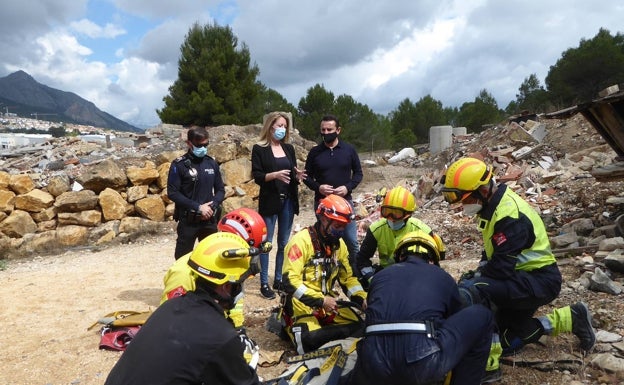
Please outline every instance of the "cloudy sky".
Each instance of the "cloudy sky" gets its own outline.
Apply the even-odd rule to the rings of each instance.
[[[180,46],[193,22],[229,24],[235,35],[250,48],[252,59],[260,69],[260,81],[279,92],[295,106],[310,87],[320,83],[335,95],[347,94],[381,114],[388,114],[406,97],[414,102],[428,94],[448,106],[457,106],[474,99],[483,87],[493,95],[502,109],[514,99],[522,80],[535,72],[543,85],[550,66],[556,63],[565,49],[578,47],[580,40],[593,38],[602,26],[612,33],[624,32],[624,2],[617,0],[588,1],[582,0],[340,0],[290,1],[286,0],[26,0],[5,2],[0,9],[0,78],[21,69],[48,86],[76,93],[112,115],[143,128],[160,123],[155,110],[163,107],[162,99],[176,78]]]

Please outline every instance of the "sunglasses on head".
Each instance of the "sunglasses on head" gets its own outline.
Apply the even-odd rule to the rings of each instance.
[[[382,206],[380,212],[380,213],[383,218],[396,220],[400,220],[404,218],[408,215],[410,214],[402,209],[386,206]]]

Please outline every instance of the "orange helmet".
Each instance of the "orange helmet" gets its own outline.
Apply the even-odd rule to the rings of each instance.
[[[348,223],[355,219],[353,209],[347,200],[337,195],[331,194],[320,200],[319,204],[316,210],[317,215],[322,215],[331,220],[344,223]]]
[[[248,208],[239,208],[228,213],[218,222],[217,227],[219,231],[232,233],[240,236],[248,242],[250,246],[259,247],[267,241],[267,228],[265,222],[258,212]]]

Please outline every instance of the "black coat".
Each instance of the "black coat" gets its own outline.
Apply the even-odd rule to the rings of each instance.
[[[263,146],[255,144],[252,150],[252,173],[254,180],[260,187],[258,208],[258,212],[263,216],[269,216],[277,214],[281,208],[281,202],[276,182],[277,180],[265,181],[266,174],[277,171],[275,160],[270,146]],[[288,188],[289,197],[292,201],[293,205],[293,211],[295,215],[299,215],[299,210],[298,189],[299,183],[296,177],[296,172],[294,168],[297,164],[294,147],[290,144],[286,143],[280,143],[283,149],[292,166],[291,170],[290,181]]]
[[[205,292],[196,291],[167,301],[154,312],[129,345],[109,374],[104,385],[154,384],[183,384],[240,385],[260,385],[256,372],[248,366],[243,355],[243,347],[237,332],[224,316],[223,309]]]

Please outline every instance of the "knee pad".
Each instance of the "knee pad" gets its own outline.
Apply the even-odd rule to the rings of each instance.
[[[461,282],[458,288],[463,308],[466,307],[477,304],[483,304],[484,300],[477,288],[473,285],[462,285]]]

